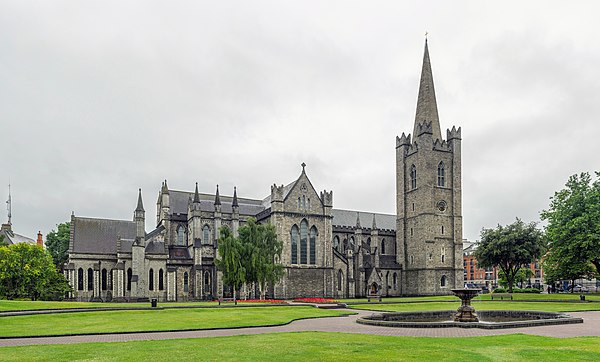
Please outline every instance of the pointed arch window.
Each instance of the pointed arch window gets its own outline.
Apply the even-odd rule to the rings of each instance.
[[[338,291],[342,291],[342,287],[343,273],[341,269],[338,270],[337,281],[337,289]]]
[[[417,185],[417,172],[416,167],[414,164],[411,166],[410,173],[410,183],[411,189],[416,189]]]
[[[210,229],[208,225],[204,225],[203,230],[203,244],[211,244],[210,241]]]
[[[126,287],[127,291],[131,291],[132,275],[132,269],[130,268],[128,268],[127,273],[127,283]]]
[[[440,286],[442,287],[446,287],[446,279],[447,279],[445,275],[444,274],[441,278],[440,282]]]
[[[78,271],[77,280],[78,278],[77,284],[78,286],[78,290],[83,290],[84,288],[84,272],[82,268],[79,268]]]
[[[94,279],[93,270],[90,268],[88,268],[87,273],[87,289],[89,290],[93,290],[94,288]]]
[[[183,227],[183,226],[180,225],[177,230],[177,245],[181,245],[182,246],[184,245],[185,237],[185,231]]]
[[[381,242],[381,254],[385,254],[386,252],[385,243],[385,239],[382,239]]]
[[[154,289],[154,272],[152,268],[149,271],[149,278],[148,289],[151,291],[155,290]]]
[[[210,289],[210,284],[211,279],[210,277],[210,273],[209,271],[205,271],[204,276],[204,287],[205,293],[208,293]]]
[[[394,273],[393,276],[393,288],[396,289],[397,289],[397,273]]]
[[[441,187],[444,187],[445,185],[445,169],[443,161],[438,164],[437,177],[437,185]]]
[[[310,264],[315,266],[316,262],[316,241],[318,233],[316,227],[312,226],[310,230]]]
[[[307,264],[307,252],[308,226],[308,222],[304,219],[303,219],[300,225],[300,264]]]
[[[184,293],[188,293],[189,291],[189,276],[187,272],[184,272],[183,279],[183,287]]]
[[[159,269],[158,278],[158,287],[160,291],[164,290],[164,273],[163,269]]]
[[[291,263],[294,264],[298,264],[298,249],[299,237],[299,233],[298,226],[294,225],[291,230]]]
[[[107,290],[108,278],[108,274],[106,269],[104,268],[103,267],[101,274],[101,289],[103,290]]]
[[[335,249],[339,251],[340,241],[338,236],[335,236],[333,241],[333,245],[334,249]]]

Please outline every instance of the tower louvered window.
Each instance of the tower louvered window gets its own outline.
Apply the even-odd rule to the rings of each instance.
[[[293,264],[297,264],[298,262],[298,251],[299,233],[298,228],[295,224],[291,230],[291,263]]]
[[[438,164],[438,172],[437,170],[438,180],[437,185],[441,187],[444,187],[445,185],[445,169],[443,161]]]
[[[416,166],[414,165],[411,166],[410,175],[410,181],[411,189],[416,189],[417,185],[417,173]]]

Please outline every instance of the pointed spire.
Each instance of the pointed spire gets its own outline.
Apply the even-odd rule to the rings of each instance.
[[[239,205],[238,206],[238,201],[236,188],[234,185],[234,192],[232,204],[233,207],[238,207]]]
[[[216,192],[214,205],[221,205],[219,193],[219,187],[217,184],[217,187]]]
[[[356,224],[356,228],[361,228],[359,213],[358,211],[357,213]]]
[[[376,230],[377,228],[375,214],[373,214],[372,225],[372,230]]]
[[[167,180],[164,180],[163,184],[162,182],[161,192],[164,193],[168,193],[168,189]]]
[[[200,201],[198,189],[198,184],[196,181],[195,190],[193,201],[193,203],[200,203]]]
[[[137,206],[135,210],[136,211],[145,211],[143,207],[142,197],[141,193],[141,189],[140,187],[138,197]]]
[[[415,141],[419,135],[418,130],[418,124],[431,121],[433,140],[441,139],[441,134],[434,85],[432,72],[429,55],[427,39],[426,40],[419,89],[416,112],[413,135],[412,136],[413,141]]]

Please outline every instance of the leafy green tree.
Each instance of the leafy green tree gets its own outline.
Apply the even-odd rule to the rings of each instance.
[[[57,225],[57,231],[53,230],[47,234],[46,239],[46,248],[51,255],[54,261],[55,266],[62,271],[64,269],[64,265],[68,260],[68,251],[70,239],[70,222],[65,222]]]
[[[10,299],[19,298],[29,298],[32,300],[62,298],[66,292],[70,291],[71,289],[67,281],[62,274],[60,274],[54,265],[51,255],[45,251],[42,247],[26,243],[19,243],[17,244],[0,247],[0,296]]]
[[[530,268],[526,267],[521,267],[517,272],[515,275],[514,282],[517,283],[522,283],[522,284],[526,282],[533,276],[533,272]],[[498,284],[503,287],[508,287],[508,282],[505,275],[503,271],[499,271],[498,274]]]
[[[4,246],[8,246],[9,245],[8,242],[4,241],[5,236],[4,235],[0,235],[0,247]]]
[[[545,244],[540,230],[538,230],[534,222],[526,224],[521,220],[517,218],[514,223],[506,226],[499,225],[494,229],[483,229],[481,233],[481,240],[475,252],[478,264],[483,268],[490,267],[497,267],[505,276],[508,286],[508,292],[512,292],[513,286],[518,272],[521,267],[531,263],[540,258],[545,249]]]
[[[236,293],[246,281],[246,270],[242,261],[243,250],[244,248],[239,239],[233,236],[230,230],[225,225],[219,229],[218,249],[219,257],[215,262],[219,270],[223,272],[223,282],[233,288],[233,294],[235,300],[236,298]]]
[[[258,224],[255,219],[250,218],[244,226],[240,227],[239,232],[239,238],[241,243],[244,247],[246,258],[244,262],[246,266],[247,283],[258,283],[260,294],[260,298],[263,299],[268,285],[274,286],[283,276],[284,270],[282,265],[277,262],[280,260],[283,247],[283,242],[278,239],[274,225],[270,224]]]
[[[591,279],[595,273],[595,267],[588,261],[577,255],[571,255],[563,257],[551,249],[546,255],[543,262],[545,280],[548,284],[552,284],[558,281],[565,280],[569,280],[573,287],[576,279],[584,278]]]
[[[545,231],[549,244],[551,258],[547,264],[548,270],[552,274],[560,273],[556,275],[557,278],[570,280],[575,275],[586,275],[589,268],[587,264],[591,263],[595,268],[595,273],[600,275],[600,173],[596,172],[597,179],[593,183],[591,177],[587,172],[579,175],[572,175],[568,180],[565,188],[555,193],[551,200],[549,209],[541,212],[541,218],[548,222]]]

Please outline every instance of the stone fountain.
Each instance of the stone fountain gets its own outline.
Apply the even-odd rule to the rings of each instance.
[[[471,304],[471,300],[476,296],[477,296],[481,289],[471,289],[466,288],[462,289],[452,289],[452,291],[456,296],[460,298],[462,302],[461,306],[457,310],[457,312],[454,316],[454,322],[479,322],[479,319],[476,313],[474,308]]]

